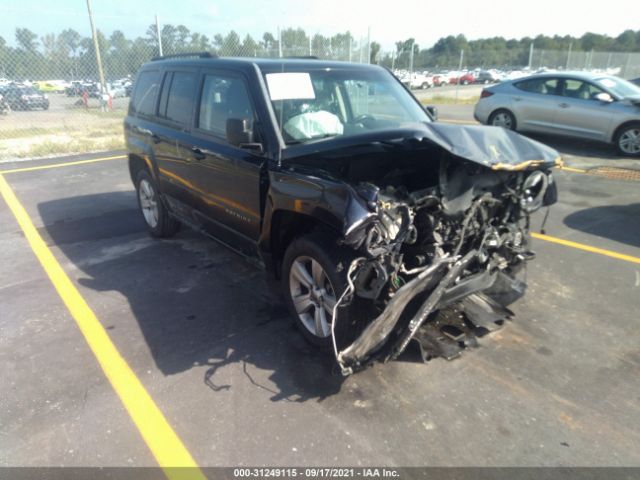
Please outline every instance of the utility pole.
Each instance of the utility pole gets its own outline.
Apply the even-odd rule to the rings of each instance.
[[[106,93],[106,85],[105,80],[98,41],[97,35],[93,20],[91,5],[91,0],[87,0],[87,5],[89,17],[93,40],[95,52],[96,59],[101,87],[101,93]]]
[[[311,58],[312,54],[312,38],[313,37],[309,36],[309,55]]]
[[[572,42],[570,42],[568,50],[567,60],[565,68],[565,70],[569,70],[571,56],[572,50]]]
[[[159,56],[163,56],[163,54],[162,41],[158,15],[156,13],[155,17],[155,21],[157,37],[158,44]]]
[[[351,62],[352,60],[352,37],[350,33],[349,32],[348,46],[349,50],[348,57],[348,61]]]
[[[368,29],[367,42],[367,63],[371,64],[371,29],[369,25]]]

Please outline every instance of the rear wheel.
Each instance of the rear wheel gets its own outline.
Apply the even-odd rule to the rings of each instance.
[[[175,234],[179,227],[178,221],[171,217],[167,209],[164,205],[158,193],[156,185],[153,179],[147,170],[140,170],[136,177],[136,187],[139,207],[149,231],[154,237],[169,237]]]
[[[622,128],[616,136],[615,143],[619,154],[625,156],[636,157],[640,156],[640,122],[634,122]]]
[[[333,320],[333,308],[347,286],[346,272],[355,255],[345,248],[338,246],[332,236],[324,233],[313,233],[295,239],[288,248],[284,256],[282,274],[282,285],[286,303],[302,335],[311,343],[326,349],[333,348],[331,331]],[[367,302],[355,297],[350,305],[338,309],[338,320],[335,326],[335,334],[338,348],[343,348],[354,340],[366,320],[369,310]]]
[[[516,130],[516,121],[514,116],[511,112],[507,110],[502,109],[496,111],[492,113],[488,121],[489,125],[502,127],[508,130]]]

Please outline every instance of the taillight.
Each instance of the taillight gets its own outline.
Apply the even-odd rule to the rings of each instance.
[[[485,89],[484,88],[481,92],[480,98],[487,98],[493,95],[494,93],[489,91]]]

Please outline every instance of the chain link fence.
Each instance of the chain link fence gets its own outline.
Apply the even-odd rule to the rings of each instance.
[[[161,28],[151,24],[144,36],[129,40],[120,30],[107,37],[98,31],[96,36],[104,81],[100,79],[94,40],[71,30],[39,37],[26,29],[16,29],[16,47],[9,46],[0,37],[0,93],[3,97],[0,107],[0,160],[123,148],[122,122],[127,110],[134,76],[140,66],[155,56],[207,51],[223,56],[250,57],[313,57],[361,63],[376,63],[391,69],[401,78],[409,72],[430,72],[448,76],[447,81],[468,71],[491,70],[507,79],[511,75],[522,75],[542,69],[606,71],[627,78],[640,77],[640,53],[559,51],[515,48],[504,50],[479,50],[445,51],[434,55],[431,50],[421,50],[411,43],[399,42],[394,51],[382,51],[378,43],[370,40],[368,31],[359,35],[348,32],[330,35],[308,34],[302,29],[279,29],[255,39],[248,35],[243,38],[234,32],[207,37],[181,26],[165,25]]]

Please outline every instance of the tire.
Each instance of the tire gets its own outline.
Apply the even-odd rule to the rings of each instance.
[[[334,237],[321,231],[293,239],[284,256],[282,268],[282,284],[284,299],[298,329],[308,342],[325,350],[333,349],[331,333],[331,317],[332,307],[342,294],[347,286],[346,274],[351,262],[355,258],[355,254],[347,248],[338,246]],[[335,332],[337,347],[341,349],[353,342],[364,326],[373,304],[355,296],[350,305],[339,308]]]
[[[429,84],[426,82],[424,82],[421,86],[422,89],[425,90],[429,88]]]
[[[491,114],[488,121],[488,124],[494,126],[499,126],[506,129],[510,130],[515,131],[517,127],[516,119],[512,112],[508,110],[504,109],[498,109]]]
[[[138,171],[136,178],[136,190],[138,201],[138,205],[148,230],[153,237],[164,238],[173,236],[179,228],[179,222],[169,214],[169,212],[159,196],[156,184],[148,171],[145,169]]]
[[[627,157],[640,157],[640,122],[632,122],[621,128],[617,133],[615,137],[615,145],[619,155]]]

